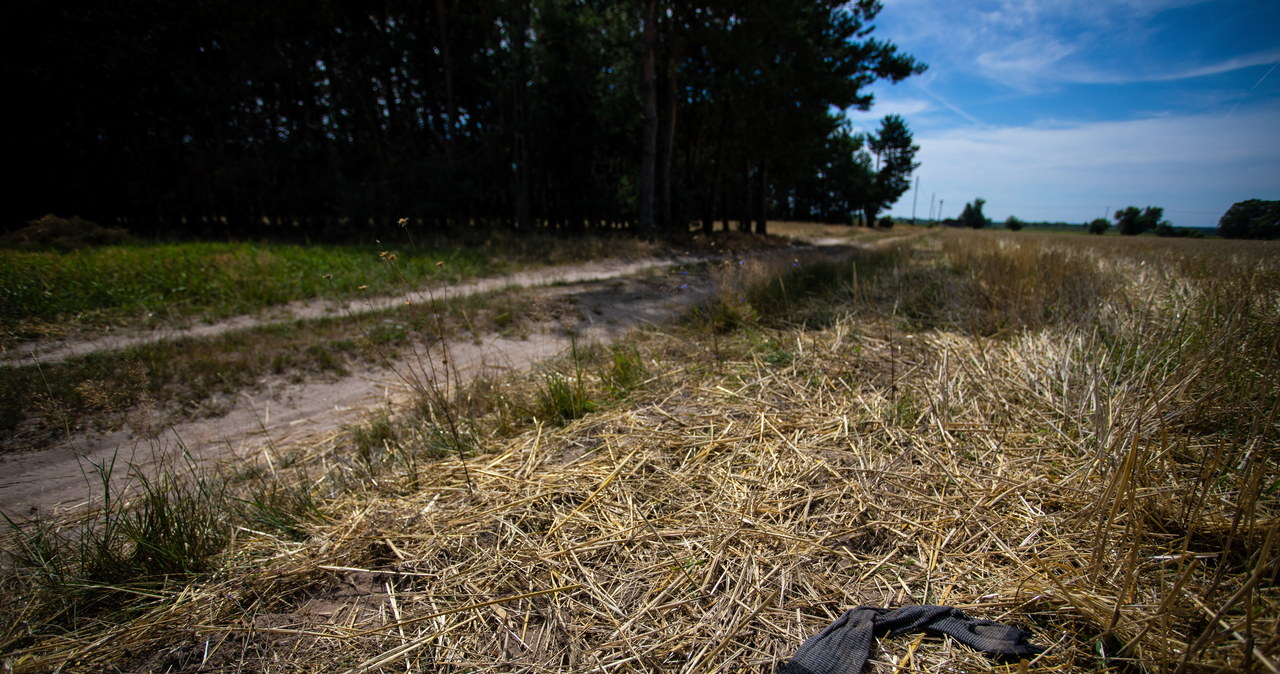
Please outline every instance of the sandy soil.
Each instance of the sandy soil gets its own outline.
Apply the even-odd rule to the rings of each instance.
[[[155,413],[135,427],[150,431],[81,432],[57,445],[43,450],[0,455],[0,512],[19,518],[83,509],[102,498],[101,467],[115,465],[110,478],[116,489],[129,484],[131,470],[146,472],[158,465],[185,461],[184,454],[199,462],[271,457],[278,448],[341,441],[340,429],[381,408],[392,408],[410,398],[411,391],[403,374],[412,364],[403,361],[384,368],[355,367],[345,378],[296,381],[265,375],[251,391],[242,391],[234,400],[222,401],[225,414],[191,420],[168,419]],[[450,359],[461,377],[468,378],[489,371],[524,372],[570,348],[572,333],[580,344],[608,343],[637,328],[670,319],[712,292],[711,281],[693,282],[683,269],[690,264],[717,259],[713,256],[687,255],[661,259],[595,261],[531,271],[435,289],[434,298],[444,299],[509,288],[532,288],[531,305],[540,298],[570,300],[578,315],[534,325],[523,339],[491,334],[480,340],[458,340],[448,345]],[[242,316],[215,323],[165,331],[123,332],[93,339],[29,344],[1,356],[0,363],[23,361],[55,362],[86,353],[111,351],[142,343],[186,336],[211,336],[256,326],[344,313],[357,314],[421,300],[419,293],[355,300],[344,305],[330,301],[295,302],[260,316]],[[854,248],[878,247],[916,234],[887,236],[871,243],[851,243],[848,239],[812,237],[806,245],[737,255],[744,258],[842,256]]]
[[[0,455],[0,511],[21,518],[83,508],[102,497],[101,467],[113,465],[112,484],[127,485],[129,472],[183,460],[184,451],[197,461],[224,460],[263,456],[270,459],[275,447],[333,441],[334,431],[383,406],[393,406],[409,397],[410,390],[399,371],[411,365],[402,362],[386,368],[356,368],[351,375],[335,380],[310,380],[296,383],[277,377],[264,377],[254,389],[222,403],[228,411],[220,417],[178,421],[156,416],[134,427],[151,427],[151,434],[128,430],[80,433],[46,450]],[[602,261],[522,273],[436,289],[436,298],[456,297],[510,287],[531,287],[538,296],[572,300],[579,316],[536,325],[524,340],[491,334],[478,342],[460,340],[448,346],[452,363],[464,378],[489,370],[525,371],[569,348],[571,332],[580,343],[608,342],[642,325],[666,320],[710,292],[708,283],[687,284],[679,269],[702,258],[683,257],[666,260]],[[85,341],[34,344],[7,355],[7,360],[51,362],[86,353],[116,350],[134,344],[182,336],[208,336],[265,324],[328,315],[336,311],[361,313],[418,299],[412,296],[391,296],[337,306],[332,302],[299,302],[272,312],[266,317],[242,317],[181,330],[122,333]],[[790,249],[757,255],[791,255],[797,252]]]

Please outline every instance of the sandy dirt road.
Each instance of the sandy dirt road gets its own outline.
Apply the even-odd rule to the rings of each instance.
[[[380,408],[393,407],[411,397],[403,371],[415,365],[402,362],[383,367],[360,366],[344,377],[295,382],[265,375],[252,390],[240,392],[225,414],[214,418],[152,420],[160,432],[146,436],[127,429],[110,432],[80,432],[47,449],[0,455],[0,510],[12,517],[23,518],[84,508],[102,496],[101,468],[113,465],[112,484],[126,485],[131,470],[147,471],[161,464],[185,461],[184,454],[197,462],[265,457],[284,446],[334,441],[337,430]],[[478,340],[459,340],[448,345],[450,361],[463,379],[488,371],[524,372],[569,348],[571,333],[579,343],[607,343],[639,327],[668,320],[710,294],[710,282],[688,283],[687,266],[707,258],[679,257],[662,260],[600,261],[542,270],[436,289],[433,296],[442,299],[508,288],[529,288],[534,298],[570,299],[578,315],[534,325],[525,339],[489,334]],[[51,362],[90,352],[110,352],[134,344],[183,336],[210,336],[265,324],[347,312],[373,311],[405,302],[413,297],[392,296],[336,307],[330,302],[300,302],[275,310],[265,317],[245,317],[163,333],[126,333],[86,341],[36,344],[6,355],[11,360]],[[810,245],[750,254],[756,257],[836,256],[849,248],[827,245]]]

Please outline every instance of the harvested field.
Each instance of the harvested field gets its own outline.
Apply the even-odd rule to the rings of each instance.
[[[1280,635],[1280,505],[1277,501],[1280,393],[1280,258],[1275,249],[950,232],[850,260],[801,268],[722,270],[720,296],[683,323],[638,333],[624,349],[584,349],[539,373],[433,398],[418,413],[279,453],[250,472],[298,495],[289,530],[222,518],[228,542],[204,572],[72,593],[10,575],[1,649],[11,671],[518,671],[771,672],[806,639],[853,605],[950,604],[978,617],[1026,628],[1047,652],[1006,671],[1275,671]],[[916,635],[880,640],[870,669],[879,672],[988,671],[1003,665],[949,639]],[[557,377],[591,405],[557,417],[546,407],[549,382]],[[31,569],[35,536],[12,535],[15,570]],[[230,488],[260,483],[242,473]]]

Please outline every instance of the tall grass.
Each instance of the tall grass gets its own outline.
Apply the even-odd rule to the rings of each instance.
[[[1024,488],[1022,498],[1055,503],[1069,514],[1040,523],[1053,543],[1019,561],[1030,570],[1022,583],[1060,613],[1078,616],[1075,633],[1092,647],[1097,668],[1135,668],[1142,671],[1251,670],[1276,666],[1280,568],[1280,248],[1219,241],[1101,240],[1082,237],[974,232],[943,232],[908,247],[855,257],[850,263],[740,272],[699,316],[710,338],[755,333],[757,357],[767,364],[787,364],[778,345],[796,326],[852,332],[888,321],[888,358],[872,365],[855,360],[870,383],[849,382],[884,396],[883,422],[909,431],[913,442],[944,454],[956,450],[958,429],[978,428],[1045,439],[1043,489]]]
[[[224,565],[226,549],[240,538],[269,537],[295,542],[307,539],[311,525],[325,518],[319,497],[305,473],[296,471],[284,482],[274,468],[257,467],[235,474],[197,463],[180,443],[172,447],[153,443],[151,466],[123,465],[115,454],[90,468],[89,499],[77,517],[45,516],[22,521],[4,514],[4,564],[0,576],[0,589],[6,601],[0,607],[0,652],[12,651],[43,632],[72,634],[87,627],[120,621],[168,603]],[[127,473],[124,480],[114,478],[121,472]]]
[[[184,579],[210,568],[210,561],[229,540],[229,528],[219,508],[228,499],[225,485],[196,469],[189,456],[182,454],[183,465],[148,473],[117,465],[115,456],[91,467],[98,492],[85,518],[70,523],[44,519],[21,523],[4,516],[9,527],[7,551],[15,565],[30,576],[23,579],[8,579],[9,583],[21,582],[30,601],[55,614],[75,620],[77,614],[116,608],[132,596],[165,589],[172,579]],[[130,485],[123,490],[112,474],[119,470],[130,470]]]
[[[1085,615],[1105,664],[1132,662],[1149,671],[1261,666],[1277,645],[1258,614],[1280,610],[1274,590],[1280,567],[1276,536],[1280,521],[1280,425],[1280,248],[1238,246],[1231,242],[1118,242],[1065,237],[948,235],[931,249],[919,250],[911,267],[881,280],[881,289],[913,329],[934,331],[928,341],[953,358],[941,381],[943,390],[928,392],[941,423],[979,415],[984,422],[1017,429],[1045,429],[1057,436],[1071,463],[1045,467],[1058,486],[1073,490],[1076,513],[1057,530],[1058,553],[1037,556],[1039,592]],[[984,410],[965,409],[960,400],[983,401]],[[963,342],[944,335],[954,331],[967,337]]]

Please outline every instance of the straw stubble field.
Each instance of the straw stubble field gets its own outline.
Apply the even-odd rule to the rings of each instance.
[[[291,536],[240,526],[210,572],[154,585],[93,615],[41,612],[39,589],[10,576],[5,590],[29,603],[5,624],[6,667],[18,671],[748,671],[771,672],[807,638],[850,607],[942,604],[1030,630],[1047,652],[1031,661],[1001,664],[948,639],[917,635],[880,640],[871,662],[876,671],[1275,671],[1278,623],[1277,410],[1280,403],[1280,261],[1275,250],[1211,242],[1168,242],[948,232],[836,263],[783,269],[722,269],[719,298],[681,324],[636,334],[623,361],[601,350],[553,365],[595,403],[558,427],[535,404],[540,377],[489,384],[485,405],[455,394],[456,412],[466,409],[472,452],[464,461],[427,452],[439,440],[438,409],[397,420],[361,463],[348,433],[293,452],[272,479],[303,484],[313,511]],[[618,387],[620,361],[639,374]]]

